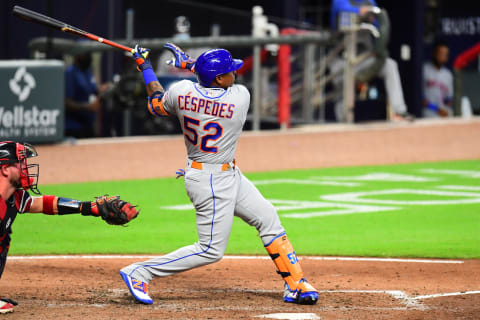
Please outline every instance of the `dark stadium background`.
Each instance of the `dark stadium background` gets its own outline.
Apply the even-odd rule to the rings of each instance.
[[[293,27],[308,24],[313,29],[328,28],[330,0],[309,1],[305,0],[226,1],[160,0],[156,1],[138,0],[92,0],[74,1],[52,0],[1,0],[0,5],[0,40],[2,44],[0,59],[26,59],[30,57],[28,42],[35,37],[72,37],[68,35],[20,20],[11,14],[14,5],[18,5],[40,12],[96,34],[114,39],[121,39],[125,37],[126,23],[126,10],[131,7],[135,13],[135,24],[134,37],[138,39],[145,38],[169,38],[174,32],[174,18],[183,14],[190,19],[192,27],[191,36],[209,36],[211,24],[220,24],[221,35],[247,35],[251,33],[251,10],[254,5],[261,5],[266,15],[274,18],[280,27]],[[422,97],[421,86],[421,68],[428,55],[431,44],[435,36],[441,35],[441,17],[480,17],[480,2],[464,0],[411,0],[397,1],[377,0],[379,6],[386,8],[390,17],[392,28],[391,38],[389,47],[390,55],[398,62],[406,101],[410,111],[416,114],[420,114]],[[450,66],[455,56],[480,40],[480,19],[476,19],[477,32],[470,35],[446,35],[450,47],[451,57]],[[405,61],[400,59],[400,47],[404,44],[410,45],[412,59]],[[120,53],[116,53],[114,68],[121,68]],[[58,53],[48,52],[49,58],[58,58]],[[243,56],[250,54],[244,50],[236,54]],[[289,23],[296,20],[297,25]]]

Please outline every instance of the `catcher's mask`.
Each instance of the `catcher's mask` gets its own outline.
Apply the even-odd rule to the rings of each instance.
[[[9,165],[14,165],[19,163],[20,167],[20,177],[21,185],[24,190],[30,189],[33,193],[39,195],[40,193],[37,187],[38,183],[39,169],[39,164],[28,164],[26,159],[38,156],[36,149],[31,145],[27,143],[18,143],[10,141],[4,141],[0,143],[0,166]]]

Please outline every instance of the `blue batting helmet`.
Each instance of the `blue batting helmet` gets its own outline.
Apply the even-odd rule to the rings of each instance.
[[[203,86],[207,87],[211,85],[216,76],[240,69],[243,65],[243,61],[239,59],[233,59],[229,51],[222,49],[213,49],[207,51],[200,55],[196,61],[194,69],[198,79],[199,83]]]

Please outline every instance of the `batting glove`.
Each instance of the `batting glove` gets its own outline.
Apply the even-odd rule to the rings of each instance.
[[[178,169],[178,171],[176,171],[176,179],[180,178],[181,177],[185,176],[185,172],[186,173],[184,169]]]
[[[137,44],[133,50],[132,48],[132,53],[134,58],[137,65],[137,70],[142,71],[149,69],[153,69],[150,61],[148,58],[150,51],[150,49],[143,48],[141,47]]]
[[[170,60],[166,61],[166,63],[180,69],[185,69],[189,70],[193,72],[194,71],[195,59],[193,59],[180,48],[174,44],[172,43],[167,43],[163,46],[170,51],[171,51],[174,56],[174,58]]]

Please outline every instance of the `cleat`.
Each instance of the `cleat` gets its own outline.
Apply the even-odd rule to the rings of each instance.
[[[307,305],[313,305],[317,303],[318,299],[318,293],[316,292],[306,292],[304,293],[300,293],[300,295],[298,299],[298,304]]]
[[[17,306],[18,304],[19,303],[15,301],[15,300],[7,298],[0,298],[1,301],[9,303],[13,305],[13,306]]]
[[[301,279],[298,284],[298,288],[295,290],[291,290],[287,283],[285,281],[284,294],[284,302],[300,304],[305,305],[313,305],[317,303],[318,299],[318,293],[315,288],[309,284],[305,279]]]
[[[120,270],[120,274],[123,280],[126,284],[134,298],[138,301],[144,304],[151,304],[154,302],[153,301],[148,294],[148,284],[144,282],[135,279],[131,277],[125,273],[121,271]]]
[[[9,313],[14,311],[14,305],[8,302],[1,300],[0,301],[0,314],[5,313]]]
[[[397,113],[393,114],[392,119],[392,121],[397,122],[412,122],[415,120],[415,116],[407,112],[403,112],[405,113]]]

